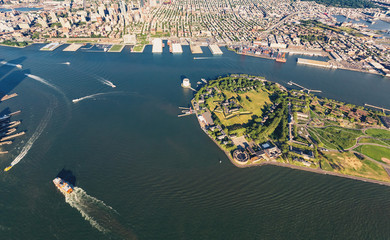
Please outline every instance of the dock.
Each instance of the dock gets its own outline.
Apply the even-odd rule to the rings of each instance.
[[[381,107],[376,106],[368,104],[365,104],[365,106],[377,109],[384,111],[383,112],[384,114],[386,110],[387,111],[390,112],[390,109],[388,109]]]
[[[21,136],[25,134],[24,130],[23,132],[22,132],[8,136],[4,137],[0,139],[1,143],[3,141],[6,141],[17,137]]]
[[[213,45],[209,45],[209,48],[212,54],[215,55],[222,55],[223,53],[219,47],[218,45],[214,44]]]
[[[287,84],[291,86],[294,85],[302,89],[300,90],[303,91],[307,91],[308,93],[313,92],[319,92],[319,93],[323,91],[319,90],[315,90],[306,88],[294,82],[290,81],[287,83]]]
[[[297,63],[300,64],[312,66],[327,68],[338,68],[334,66],[330,63],[330,62],[314,60],[301,58],[298,58]]]
[[[183,53],[182,46],[178,43],[173,43],[172,46],[172,53],[175,54],[179,54]]]
[[[152,52],[155,53],[162,53],[163,51],[163,44],[162,39],[158,38],[154,39],[153,38],[152,45],[153,43]]]
[[[57,48],[63,44],[61,44],[57,42],[52,42],[54,43],[50,43],[46,45],[39,50],[44,51],[53,51]]]
[[[0,146],[3,145],[8,145],[12,144],[12,141],[3,141],[5,142],[0,142]]]
[[[183,110],[181,111],[185,114],[179,114],[178,117],[182,117],[187,116],[194,114],[196,114],[196,111],[192,110],[192,108],[180,107],[178,108]]]
[[[83,44],[77,43],[73,43],[71,44],[64,49],[63,51],[68,52],[74,52],[76,51],[83,46]]]
[[[7,95],[7,94],[3,96],[0,100],[1,102],[12,98],[18,96],[18,94],[16,93],[12,93],[14,94]]]
[[[21,110],[19,110],[15,112],[9,114],[9,116],[13,116],[18,114],[21,113]]]
[[[192,54],[202,54],[203,52],[201,48],[201,46],[192,44],[190,44],[190,49]]]

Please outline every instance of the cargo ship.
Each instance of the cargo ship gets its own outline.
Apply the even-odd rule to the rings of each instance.
[[[278,55],[276,59],[276,62],[285,63],[286,62],[285,53],[281,54],[282,53],[278,53]]]
[[[58,177],[56,177],[53,181],[53,182],[56,186],[64,195],[69,194],[73,192],[73,186],[67,182],[62,179]]]

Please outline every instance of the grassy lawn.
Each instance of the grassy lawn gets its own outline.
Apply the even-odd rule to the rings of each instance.
[[[367,129],[366,132],[366,134],[376,138],[386,139],[390,139],[390,132],[389,130],[379,129]]]
[[[214,112],[220,120],[222,124],[226,126],[230,126],[235,124],[239,124],[241,125],[247,123],[251,119],[253,115],[261,116],[262,114],[261,107],[266,103],[271,103],[268,93],[263,91],[258,92],[254,90],[245,93],[239,94],[228,91],[223,91],[227,99],[234,97],[240,96],[241,98],[240,104],[245,112],[250,112],[250,114],[238,114],[234,116],[229,118],[225,118],[224,114],[221,112]],[[211,112],[218,106],[217,101],[222,99],[214,98],[213,99],[209,99],[207,103],[209,104]],[[246,98],[249,97],[250,101]]]
[[[352,153],[348,152],[342,153],[333,153],[327,154],[329,162],[329,167],[333,166],[333,171],[338,172],[344,174],[362,177],[384,181],[390,181],[390,177],[387,174],[383,167],[378,164],[366,159],[361,160]],[[324,165],[324,161],[320,162]]]
[[[109,52],[120,52],[122,50],[123,46],[124,45],[114,45],[110,48]]]
[[[310,128],[311,132],[311,133],[315,133],[313,138],[318,139],[323,143],[326,148],[333,149],[343,150],[351,147],[356,143],[356,139],[360,136],[364,135],[363,134],[360,130],[352,130],[339,127],[329,127],[325,128]]]
[[[144,46],[145,45],[136,45],[135,47],[134,45],[133,52],[141,52],[143,50]]]
[[[360,139],[359,143],[372,143],[379,144],[385,146],[389,146],[390,148],[390,140],[384,140],[369,138],[363,138],[361,139]]]
[[[382,147],[370,145],[364,145],[357,147],[355,150],[367,156],[380,162],[386,163],[390,164],[390,149]]]

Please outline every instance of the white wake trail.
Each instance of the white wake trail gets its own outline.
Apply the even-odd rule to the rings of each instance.
[[[5,61],[1,61],[0,63],[4,65],[6,65],[16,67],[22,69],[22,65],[20,64],[15,64],[9,63]]]
[[[77,103],[86,99],[93,99],[98,96],[111,94],[118,93],[120,92],[108,92],[106,93],[98,93],[90,95],[75,99],[72,100],[73,103]]]
[[[98,76],[98,80],[102,83],[113,88],[117,87],[115,86],[117,85],[115,85],[110,81],[106,79],[99,77]]]
[[[25,156],[29,151],[34,143],[39,137],[44,130],[52,116],[53,110],[51,107],[50,109],[48,109],[44,117],[38,126],[36,130],[29,140],[28,140],[26,144],[22,149],[18,156],[11,162],[12,167],[13,166],[19,163]]]
[[[118,214],[113,208],[105,204],[104,202],[89,195],[81,188],[77,187],[74,187],[74,191],[72,193],[65,196],[65,201],[71,206],[79,211],[84,218],[86,220],[94,227],[100,231],[105,233],[110,232],[109,227],[104,224],[109,224],[114,217],[114,216]]]
[[[30,74],[24,74],[28,77],[44,84],[54,89],[64,95],[63,92],[54,85],[50,83],[44,79],[38,76]]]

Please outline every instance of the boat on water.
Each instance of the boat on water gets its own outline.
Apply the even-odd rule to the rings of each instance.
[[[8,166],[8,167],[4,169],[5,172],[10,170],[13,166],[14,165],[12,165]]]
[[[69,194],[73,192],[73,186],[59,177],[56,177],[53,181],[53,182],[55,185],[64,195]]]
[[[275,61],[277,62],[284,63],[286,62],[285,53],[281,54],[283,53],[278,53],[278,55]]]

